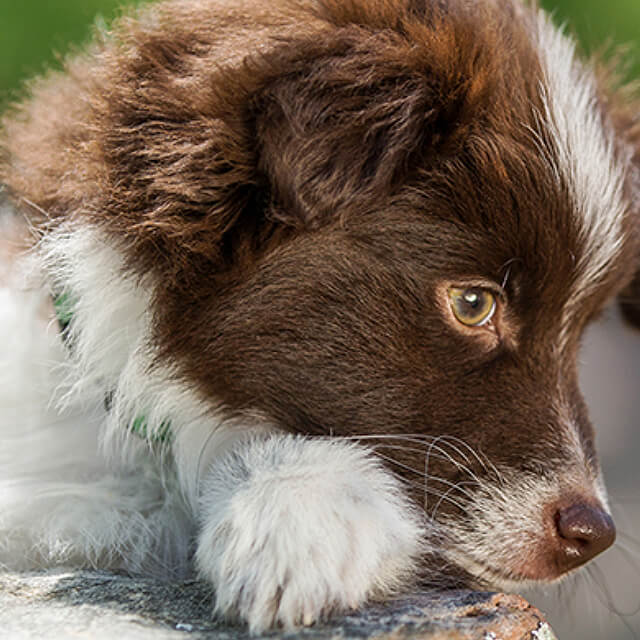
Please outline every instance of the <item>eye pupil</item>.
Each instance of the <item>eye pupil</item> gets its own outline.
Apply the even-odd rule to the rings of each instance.
[[[474,308],[478,307],[479,301],[479,297],[477,293],[473,292],[466,292],[464,296],[464,298],[465,302]]]

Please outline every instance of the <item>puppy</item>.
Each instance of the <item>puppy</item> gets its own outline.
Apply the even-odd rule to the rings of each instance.
[[[88,566],[175,577],[194,569],[215,587],[214,613],[246,622],[253,632],[306,624],[415,584],[510,589],[559,580],[611,545],[615,536],[584,402],[578,388],[576,361],[582,331],[610,300],[624,292],[626,315],[639,324],[638,105],[614,85],[612,70],[586,66],[538,7],[505,0],[167,0],[121,19],[86,52],[31,86],[31,95],[3,118],[1,181],[6,185],[5,219],[26,218],[32,246],[24,260],[14,258],[4,286],[0,452],[0,562],[7,567]]]

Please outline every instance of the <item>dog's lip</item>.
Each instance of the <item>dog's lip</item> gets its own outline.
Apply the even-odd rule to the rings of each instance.
[[[482,561],[469,556],[459,556],[454,559],[454,564],[456,564],[469,574],[470,577],[477,582],[477,588],[486,589],[497,589],[503,591],[516,591],[544,584],[550,584],[560,581],[570,572],[562,573],[556,576],[552,576],[535,578],[513,571],[506,572]]]

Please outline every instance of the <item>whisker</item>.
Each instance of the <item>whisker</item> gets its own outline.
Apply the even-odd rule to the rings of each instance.
[[[446,434],[442,437],[446,440],[452,440],[458,444],[465,447],[473,456],[486,472],[492,472],[502,487],[506,484],[503,475],[486,455],[481,456],[479,452],[463,440],[455,436]]]
[[[493,486],[493,490],[500,496],[505,497],[502,489],[505,485],[504,477],[490,460],[486,456],[482,456],[476,450],[463,440],[455,436],[444,434],[433,436],[426,434],[366,434],[346,437],[347,440],[354,440],[375,441],[374,449],[382,456],[379,449],[402,450],[418,453],[422,450],[407,446],[402,443],[425,445],[425,463],[423,472],[419,472],[413,468],[408,468],[412,473],[421,474],[424,479],[423,493],[425,498],[425,512],[428,508],[428,497],[435,495],[440,497],[431,514],[433,520],[443,501],[450,502],[450,492],[459,491],[469,499],[473,500],[471,493],[462,488],[467,485],[482,486],[483,482],[471,467],[472,461],[477,462],[484,471],[493,475],[497,481]],[[467,475],[473,482],[451,483],[429,473],[430,461],[432,457],[436,459],[449,462],[456,468]],[[446,484],[451,487],[445,494],[430,489],[429,483],[433,480]],[[397,461],[384,458],[400,467],[407,468]],[[386,444],[389,440],[393,444]],[[451,452],[461,459],[456,458]]]
[[[197,495],[200,495],[202,472],[202,467],[204,456],[208,446],[215,434],[215,430],[212,430],[207,437],[200,450],[196,466],[196,491]]]
[[[470,452],[471,455],[476,459],[483,469],[487,470],[486,463],[481,458],[475,450],[463,440],[457,437],[448,434],[444,434],[441,439],[448,443],[452,441],[456,444],[463,447]],[[458,448],[450,444],[451,447],[461,455],[463,454]]]
[[[440,435],[433,440],[428,446],[427,458],[429,458],[430,451],[435,448],[443,453],[443,454],[449,456],[453,463],[453,457],[443,449],[440,443],[444,442],[447,444],[455,451],[470,465],[470,461],[467,455],[463,453],[458,449],[456,447],[445,441],[445,435]],[[470,475],[473,473],[469,470]],[[465,468],[469,468],[465,466]]]
[[[593,563],[586,567],[586,572],[592,579],[597,588],[595,593],[602,605],[612,613],[616,615],[629,631],[633,634],[634,638],[638,637],[633,630],[627,619],[637,614],[640,610],[640,606],[631,612],[622,612],[614,603],[614,599],[607,583],[604,573],[597,563]],[[597,596],[599,592],[602,597]]]
[[[429,480],[433,480],[448,485],[452,487],[456,486],[460,487],[464,485],[478,486],[479,481],[476,477],[472,482],[461,482],[456,484],[439,476],[430,475],[428,472],[428,466],[425,458],[425,468],[424,472],[414,468],[406,468],[414,473],[420,475],[424,478],[424,483],[422,487],[425,498],[425,502],[424,506],[425,512],[428,508],[428,495],[434,495],[441,496],[442,494],[436,490],[429,489]],[[398,445],[390,445],[385,443],[383,444],[374,445],[373,449],[377,452],[377,454],[393,464],[400,466],[399,462],[381,454],[379,448],[421,453],[421,450],[414,447],[409,447]],[[450,461],[450,458],[433,452],[430,456],[445,461]],[[473,495],[466,491],[461,491],[471,500],[473,500]],[[412,485],[417,487],[417,482]]]
[[[426,465],[428,468],[428,462],[432,455],[434,450],[440,453],[458,469],[464,472],[480,484],[480,480],[476,474],[466,465],[457,460],[443,448],[438,444],[443,438],[436,438],[428,447],[426,458]],[[467,462],[471,462],[466,457]]]
[[[472,484],[468,482],[461,482],[451,487],[440,499],[432,511],[430,518],[431,520],[435,520],[436,514],[441,505],[444,500],[451,502],[451,499],[449,495],[452,491],[458,490],[467,495],[469,495],[466,491],[460,488],[461,485],[466,484]],[[463,513],[466,509],[462,509]]]
[[[428,449],[433,448],[442,454],[444,460],[448,460],[460,470],[479,481],[478,477],[470,468],[454,458],[448,452],[438,445],[438,441],[442,440],[444,436],[430,436],[423,434],[367,434],[363,436],[346,436],[342,439],[349,441],[386,439],[399,440],[409,442],[416,444],[422,444],[425,440],[429,442]],[[467,456],[460,454],[469,462],[470,462]],[[427,451],[427,456],[429,455],[429,451]]]
[[[52,217],[50,213],[46,210],[27,198],[21,195],[20,200],[38,212],[45,217],[48,221],[52,221]],[[24,218],[29,224],[31,229],[32,225],[30,219],[25,215]]]
[[[351,436],[345,436],[344,439],[349,440],[385,439],[404,440],[409,442],[418,443],[430,442],[435,443],[441,441],[452,441],[468,450],[483,468],[487,469],[487,465],[492,466],[492,470],[497,476],[501,475],[486,456],[482,456],[472,447],[462,439],[448,434],[441,434],[436,436],[428,434],[412,433],[404,433],[402,434],[367,434]],[[450,445],[466,462],[470,462],[468,456],[458,449]]]
[[[200,488],[202,475],[202,467],[205,454],[212,439],[217,433],[217,429],[212,429],[206,438],[200,449],[196,466],[196,491],[199,496],[200,492]],[[194,417],[192,423],[200,420],[212,411],[207,408]]]
[[[614,549],[624,555],[628,562],[633,565],[633,567],[640,576],[640,554],[635,550],[630,549],[625,543],[618,540],[617,544],[615,545]]]
[[[418,453],[422,453],[424,450],[414,447],[409,447],[402,445],[396,445],[384,443],[382,444],[377,444],[372,447],[377,452],[380,448]],[[444,454],[445,453],[440,453],[440,449],[436,449],[437,453],[432,453],[431,456],[443,461],[452,462],[451,457]],[[467,467],[457,464],[454,465],[461,470],[473,475]]]
[[[431,494],[440,498],[439,504],[445,499],[449,502],[463,511],[465,510],[462,505],[448,495],[453,489],[449,489],[445,494],[435,489],[430,489]],[[415,469],[409,466],[399,462],[392,458],[379,454],[382,458],[395,465],[403,469],[422,475],[422,472]],[[403,480],[412,486],[422,488],[422,483],[419,484],[405,479],[400,479]],[[461,493],[466,494],[468,498],[473,498],[469,493],[462,489],[461,488]],[[437,478],[440,481],[450,485],[454,484],[443,479]]]
[[[633,546],[637,548],[637,555],[640,556],[640,539],[637,538],[623,531],[618,530],[617,534],[618,538],[622,538],[628,543]],[[620,542],[617,543],[620,544]]]
[[[425,460],[425,510],[426,508],[426,497],[429,493],[428,489],[429,469],[429,463],[434,449],[444,455],[459,469],[463,470],[476,482],[478,486],[481,485],[480,479],[478,477],[469,467],[462,465],[451,456],[441,447],[437,443],[443,440],[443,436],[435,439],[429,446]],[[435,515],[442,502],[443,499],[441,498],[432,512],[431,519],[435,519]],[[468,458],[464,456],[468,463],[470,462]],[[451,447],[451,443],[447,443]]]

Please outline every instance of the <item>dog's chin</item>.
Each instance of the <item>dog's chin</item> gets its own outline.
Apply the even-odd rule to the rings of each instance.
[[[557,585],[571,575],[575,574],[580,568],[567,571],[557,570],[542,566],[537,563],[527,564],[516,570],[497,567],[488,562],[481,562],[469,557],[456,557],[456,566],[448,569],[448,581],[444,582],[447,588],[463,588],[486,591],[495,591],[511,593],[519,593],[541,587]]]

